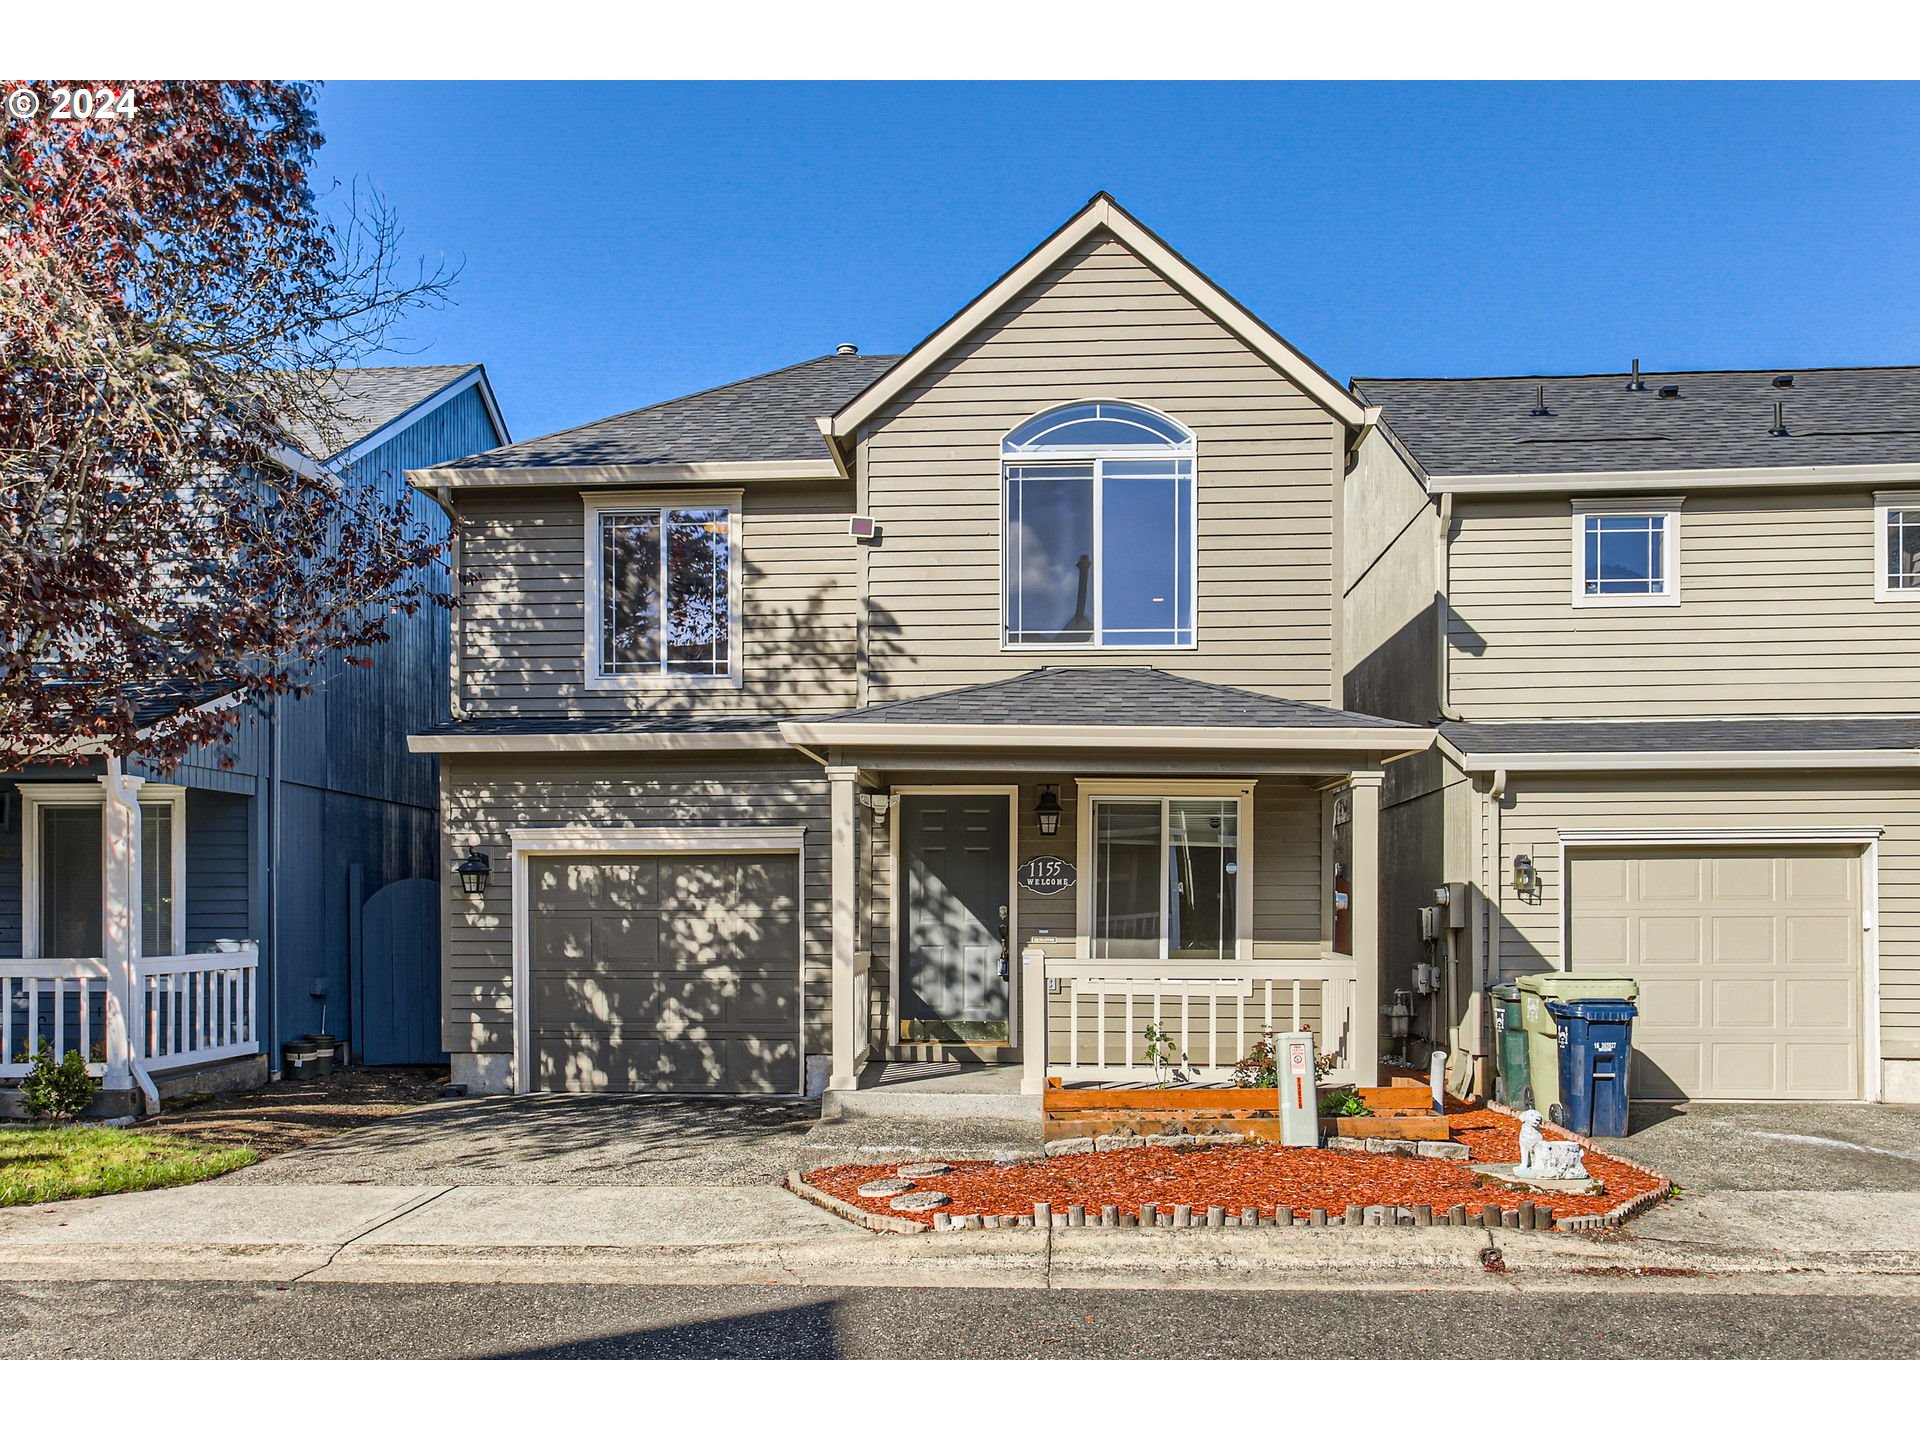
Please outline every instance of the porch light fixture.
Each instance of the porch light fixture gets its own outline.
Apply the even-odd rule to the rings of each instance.
[[[485,893],[491,872],[490,860],[485,851],[470,846],[468,858],[455,867],[465,894],[476,897]]]
[[[1529,856],[1521,854],[1514,857],[1512,882],[1515,893],[1524,898],[1533,899],[1539,892],[1540,882],[1537,870]]]
[[[1035,817],[1040,834],[1049,836],[1057,834],[1061,821],[1062,809],[1052,786],[1044,787],[1041,796],[1036,804]]]

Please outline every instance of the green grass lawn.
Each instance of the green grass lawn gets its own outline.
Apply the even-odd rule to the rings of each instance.
[[[259,1157],[249,1148],[225,1148],[198,1141],[136,1130],[92,1126],[52,1128],[0,1126],[0,1207],[184,1185],[217,1176],[253,1163]]]

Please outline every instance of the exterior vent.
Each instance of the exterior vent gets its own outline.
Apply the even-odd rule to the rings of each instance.
[[[1630,381],[1626,387],[1627,391],[1638,392],[1645,392],[1646,386],[1641,377],[1640,368],[1640,362],[1637,357],[1632,363],[1632,371]]]
[[[1774,406],[1774,423],[1768,434],[1778,437],[1788,436],[1789,432],[1786,427],[1784,416],[1784,401],[1775,401]]]
[[[859,353],[858,346],[852,343],[842,343],[837,346],[836,353],[840,355],[856,355]]]
[[[1794,385],[1794,377],[1790,374],[1775,376],[1771,382],[1772,386],[1777,389],[1791,389]]]
[[[1671,384],[1661,386],[1658,391],[1659,398],[1668,399],[1678,398],[1680,394],[1680,389],[1678,385]]]
[[[1536,402],[1531,412],[1533,416],[1547,416],[1552,414],[1546,403],[1544,385],[1539,385],[1536,390]]]

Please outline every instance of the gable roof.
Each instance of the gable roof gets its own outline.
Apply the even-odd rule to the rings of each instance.
[[[489,392],[485,390],[484,370],[478,364],[347,368],[331,372],[323,378],[341,433],[324,437],[311,426],[295,425],[294,436],[307,456],[325,463],[362,446],[367,440],[461,382],[480,384],[494,423],[503,435],[507,433]]]
[[[1811,473],[1835,466],[1909,465],[1920,462],[1920,366],[1835,369],[1643,373],[1641,390],[1630,389],[1627,374],[1426,379],[1355,378],[1355,394],[1382,407],[1385,422],[1439,490],[1451,481],[1501,480],[1551,483],[1554,478],[1590,474],[1671,474],[1755,469]],[[1773,435],[1776,401],[1783,405],[1786,435]],[[1542,386],[1548,415],[1534,415]],[[1791,387],[1776,387],[1775,377],[1791,375]],[[1677,396],[1662,398],[1662,386],[1678,386]]]
[[[1227,294],[1103,191],[1028,255],[839,410],[822,414],[818,427],[843,453],[863,424],[1088,237],[1104,229],[1350,429],[1360,430],[1373,422],[1364,405],[1335,380]]]
[[[615,470],[644,481],[649,471],[671,474],[702,466],[793,462],[825,475],[836,473],[814,417],[845,402],[893,364],[898,357],[832,353],[753,377],[693,393],[549,435],[465,457],[415,474],[443,483],[479,483],[505,472]]]

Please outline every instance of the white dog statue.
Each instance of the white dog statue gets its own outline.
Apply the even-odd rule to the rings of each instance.
[[[1582,1147],[1577,1142],[1545,1140],[1541,1128],[1543,1117],[1538,1111],[1528,1110],[1521,1115],[1522,1128],[1520,1136],[1521,1163],[1511,1173],[1518,1179],[1547,1179],[1584,1180],[1590,1178],[1584,1167]]]

